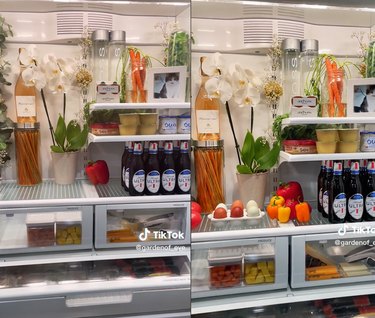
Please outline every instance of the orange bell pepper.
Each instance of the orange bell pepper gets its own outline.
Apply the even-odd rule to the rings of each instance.
[[[307,202],[301,202],[295,206],[296,213],[296,217],[299,222],[309,222],[310,220],[310,208]]]
[[[285,199],[281,196],[276,195],[274,196],[270,199],[270,205],[272,205],[283,206],[285,203]]]
[[[279,222],[283,223],[287,223],[288,222],[290,217],[291,211],[290,207],[278,207],[278,218]]]
[[[278,207],[277,205],[273,205],[269,204],[267,207],[267,211],[268,215],[271,219],[277,219],[278,217]]]

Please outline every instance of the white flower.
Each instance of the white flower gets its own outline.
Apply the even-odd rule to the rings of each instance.
[[[19,54],[19,59],[21,63],[22,64],[27,67],[33,64],[37,66],[40,64],[40,61],[38,57],[39,56],[38,51],[36,45],[31,45],[26,48],[28,49],[21,48]]]
[[[243,88],[237,91],[234,95],[234,100],[236,104],[240,107],[249,106],[256,106],[260,101],[260,94],[259,90],[251,85],[248,85]]]
[[[40,90],[45,87],[46,83],[46,78],[40,68],[33,64],[30,64],[22,73],[22,77],[24,81],[26,86],[34,86],[39,90]]]
[[[203,62],[202,63],[202,69],[205,74],[209,76],[217,76],[222,75],[226,73],[226,70],[225,63],[220,53],[215,53],[209,57],[205,58]]]
[[[205,85],[206,90],[210,98],[218,98],[220,99],[222,103],[224,103],[231,99],[232,95],[232,88],[230,84],[224,79],[221,77],[214,77],[207,80],[207,81]]]

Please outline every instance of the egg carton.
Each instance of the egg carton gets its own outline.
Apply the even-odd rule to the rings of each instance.
[[[220,219],[214,218],[214,212],[208,215],[208,219],[211,221],[213,226],[216,227],[225,227],[229,222],[231,226],[240,226],[244,224],[249,225],[259,225],[265,215],[265,212],[258,209],[259,211],[259,215],[257,216],[248,216],[246,209],[243,210],[243,216],[234,218],[235,217],[231,217],[231,213],[230,209],[227,209],[227,216],[226,218],[222,218]]]

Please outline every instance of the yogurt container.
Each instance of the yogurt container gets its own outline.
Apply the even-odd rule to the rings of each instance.
[[[180,134],[190,134],[191,128],[191,116],[189,115],[180,115],[179,117],[178,115],[177,126],[177,132]]]
[[[361,132],[360,133],[360,151],[363,152],[375,152],[375,132],[363,131]]]
[[[177,117],[175,116],[159,116],[159,133],[162,134],[176,134],[177,132]]]

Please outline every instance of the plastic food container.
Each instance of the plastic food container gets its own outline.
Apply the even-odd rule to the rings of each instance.
[[[177,132],[177,117],[175,116],[159,116],[159,133],[162,134],[176,134]]]
[[[317,140],[321,142],[334,142],[339,140],[339,135],[337,129],[316,129]]]
[[[156,124],[148,125],[144,125],[142,124],[139,128],[139,134],[142,135],[152,135],[156,133],[157,131],[157,126]]]
[[[255,253],[246,253],[244,256],[244,275],[243,279],[244,283],[248,285],[268,283],[275,283],[275,268],[274,255],[261,254],[253,252]]]
[[[284,151],[291,154],[313,154],[317,152],[316,143],[314,140],[285,140],[283,141]]]
[[[365,152],[374,152],[375,150],[375,132],[372,132],[364,131],[360,133],[360,151]]]
[[[157,122],[158,114],[156,113],[141,113],[140,115],[139,113],[140,122],[142,126],[153,125],[157,126]]]
[[[338,130],[340,141],[348,142],[352,142],[360,140],[359,139],[359,129],[357,128],[353,128],[355,129],[340,129]]]
[[[121,135],[137,135],[138,125],[124,125],[120,124],[119,127],[120,136]]]
[[[55,241],[54,229],[55,223],[55,213],[29,213],[26,217],[27,236],[28,242],[28,246],[32,247],[41,246],[50,246],[54,245]]]
[[[56,241],[57,245],[70,245],[74,244],[76,245],[81,244],[82,240],[82,219],[81,212],[56,212]]]
[[[225,288],[237,286],[241,284],[242,274],[242,253],[241,248],[224,248],[222,249],[215,249],[209,250],[208,259],[210,275],[210,288]]]
[[[191,130],[191,116],[189,115],[179,115],[177,121],[177,133],[182,134],[190,134]]]
[[[337,149],[339,153],[353,153],[358,151],[359,147],[359,141],[355,141],[349,142],[340,141],[339,143],[338,141],[338,145]]]
[[[95,123],[90,125],[91,133],[98,136],[115,135],[119,135],[119,128],[117,123]]]
[[[319,154],[325,154],[334,153],[336,152],[337,142],[321,142],[317,141],[316,143],[317,151]]]
[[[119,114],[119,119],[121,124],[127,126],[135,126],[139,125],[139,114],[137,113],[126,113],[124,114]]]

